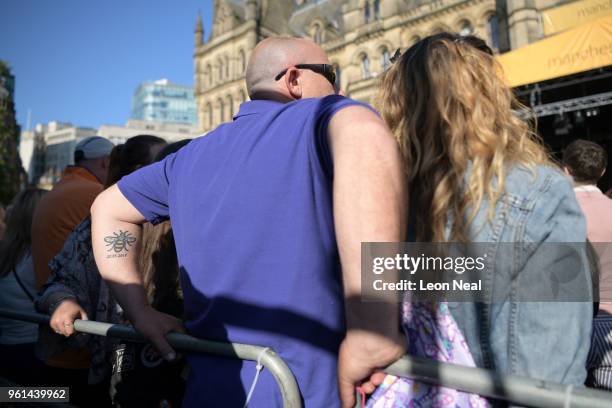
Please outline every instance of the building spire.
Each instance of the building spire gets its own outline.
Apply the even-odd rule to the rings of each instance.
[[[194,33],[195,35],[195,45],[197,46],[202,45],[203,41],[204,33],[201,11],[198,11],[198,14]]]

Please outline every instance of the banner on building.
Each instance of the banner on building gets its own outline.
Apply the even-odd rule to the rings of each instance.
[[[508,84],[513,87],[534,83],[612,65],[612,14],[607,16],[584,24],[580,26],[499,56],[498,60],[502,65]]]
[[[612,14],[612,0],[581,0],[550,9],[541,13],[545,37],[549,36],[578,26],[605,16]]]

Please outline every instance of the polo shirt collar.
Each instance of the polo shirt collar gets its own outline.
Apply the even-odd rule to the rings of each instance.
[[[284,103],[275,101],[268,100],[256,100],[252,101],[248,101],[244,102],[240,105],[239,112],[233,117],[236,119],[242,116],[264,113],[277,108]]]

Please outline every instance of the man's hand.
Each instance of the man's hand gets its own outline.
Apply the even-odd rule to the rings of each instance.
[[[84,309],[73,299],[67,299],[62,301],[56,308],[51,317],[50,322],[50,326],[57,334],[61,334],[67,337],[72,336],[75,332],[73,323],[76,319],[87,320],[89,319]]]
[[[365,393],[370,394],[383,382],[385,375],[382,371],[377,371],[401,358],[405,352],[405,338],[398,338],[396,342],[392,342],[387,338],[381,339],[380,348],[373,350],[369,353],[364,352],[367,348],[362,344],[361,333],[348,334],[341,345],[339,353],[338,374],[339,390],[343,408],[353,408],[355,404],[355,398],[356,386],[360,385]]]
[[[185,331],[181,321],[173,316],[157,311],[151,307],[144,307],[133,316],[132,322],[137,331],[147,338],[152,343],[163,358],[168,361],[173,361],[176,357],[176,353],[172,348],[166,339],[166,334],[170,332],[179,332],[184,333]]]

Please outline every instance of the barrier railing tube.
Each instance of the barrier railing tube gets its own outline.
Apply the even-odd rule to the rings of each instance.
[[[188,335],[177,333],[169,333],[166,337],[170,345],[175,348],[183,351],[207,353],[226,357],[254,361],[260,360],[263,366],[271,372],[279,386],[285,408],[301,408],[302,404],[299,389],[294,376],[287,364],[271,349],[263,347],[236,343],[224,343],[200,339]],[[119,338],[140,342],[144,342],[145,338],[130,326],[115,325],[107,323],[77,319],[74,323],[74,331],[95,335]],[[0,309],[0,315],[9,318],[41,324],[49,324],[49,316],[39,314]]]
[[[411,378],[432,384],[437,384],[447,387],[484,396],[507,401],[517,405],[533,406],[543,408],[612,408],[612,393],[605,391],[543,381],[515,375],[507,375],[499,376],[489,370],[462,366],[454,364],[438,362],[422,358],[406,356],[383,370],[389,374]]]

